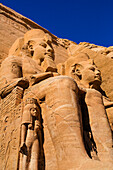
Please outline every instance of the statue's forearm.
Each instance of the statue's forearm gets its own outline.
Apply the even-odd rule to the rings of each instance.
[[[27,88],[29,84],[28,80],[21,78],[17,78],[19,79],[14,79],[8,82],[7,84],[3,85],[2,86],[0,90],[0,96],[3,97],[4,97],[14,89],[14,87],[19,86],[23,88]]]
[[[99,157],[101,160],[101,155],[102,155],[106,156],[107,152],[107,148],[112,146],[112,136],[111,131],[108,120],[107,118],[105,109],[102,96],[99,92],[93,89],[89,89],[86,94],[85,101],[87,105],[89,117],[89,124],[90,124],[93,137],[96,144]],[[104,147],[104,153],[102,150],[102,144]]]
[[[110,99],[103,96],[103,100],[105,108],[113,107],[113,103]]]
[[[21,131],[21,144],[25,143],[26,136],[27,130],[27,126],[24,124],[22,124]]]
[[[51,72],[46,72],[38,74],[37,74],[30,76],[30,84],[31,86],[47,78],[52,77],[53,77],[53,73]]]

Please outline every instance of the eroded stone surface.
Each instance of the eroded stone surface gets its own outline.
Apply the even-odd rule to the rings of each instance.
[[[65,39],[61,39],[56,37],[44,29],[32,22],[24,19],[24,23],[29,23],[33,26],[35,25],[37,29],[33,29],[29,26],[30,31],[22,33],[21,37],[16,40],[9,51],[9,55],[2,58],[0,73],[0,87],[1,105],[0,120],[1,124],[0,129],[0,139],[1,143],[0,156],[0,161],[1,169],[6,169],[10,170],[15,169],[23,170],[38,169],[54,170],[99,169],[112,169],[113,165],[112,140],[113,120],[113,103],[106,95],[106,94],[112,98],[112,88],[107,85],[111,83],[110,81],[106,86],[107,79],[108,67],[112,66],[112,59],[107,55],[111,55],[112,51],[112,47],[106,48],[87,43],[81,43],[78,45],[75,43]],[[14,16],[22,21],[22,18],[10,11]],[[1,9],[6,12],[8,9],[1,5]],[[20,37],[19,33],[16,37]],[[110,80],[112,82],[112,76]]]

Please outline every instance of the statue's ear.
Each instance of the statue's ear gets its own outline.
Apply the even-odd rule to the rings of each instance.
[[[52,43],[52,38],[47,32],[44,37],[45,41],[50,44]]]
[[[88,60],[91,65],[94,65],[95,64],[93,59],[90,59]]]
[[[23,46],[24,42],[24,38],[22,37],[21,37],[17,39],[12,46],[9,51],[9,56],[14,56],[12,55],[17,56],[20,54],[22,46]]]
[[[26,44],[28,45],[28,49],[31,50],[33,50],[33,46],[35,45],[35,41],[33,40],[29,40]]]
[[[73,66],[74,70],[73,68],[73,73],[77,75],[79,78],[80,79],[82,78],[82,74],[81,71],[83,67],[79,64],[76,64]]]

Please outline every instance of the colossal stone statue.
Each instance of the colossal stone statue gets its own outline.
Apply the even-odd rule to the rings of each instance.
[[[65,63],[65,73],[69,76],[73,78],[77,83],[79,88],[79,99],[82,112],[82,117],[83,129],[84,135],[83,133],[86,149],[90,157],[93,159],[97,159],[97,155],[99,160],[100,159],[106,159],[107,153],[109,151],[104,148],[105,149],[104,153],[105,154],[101,153],[102,148],[100,140],[104,141],[103,143],[104,147],[107,146],[105,147],[112,145],[112,141],[111,130],[109,127],[109,124],[103,102],[103,98],[102,93],[101,95],[102,90],[100,87],[101,82],[102,82],[100,74],[100,72],[96,66],[95,65],[93,60],[88,58],[90,57],[89,56],[85,54],[81,53],[75,57],[70,57]],[[106,129],[103,134],[101,127],[100,129],[99,126],[106,127]],[[94,150],[95,152],[96,158],[91,154],[94,154]],[[87,143],[88,141],[86,140],[90,140],[89,144]]]
[[[1,79],[0,90],[1,98],[4,98],[11,93],[16,86],[23,88],[24,90],[22,101],[24,106],[21,124],[21,135],[20,154],[19,158],[18,169],[51,169],[55,170],[57,169],[61,170],[76,169],[99,169],[106,168],[110,169],[112,166],[112,136],[111,131],[104,106],[102,94],[103,92],[99,85],[102,83],[100,72],[86,53],[80,53],[74,57],[70,57],[66,62],[56,66],[55,59],[54,49],[52,45],[52,37],[40,30],[30,30],[25,34],[24,38],[21,38],[16,41],[10,50],[9,55],[3,62],[1,66]],[[44,167],[39,165],[41,154],[43,158],[45,161]],[[32,104],[28,102],[25,106],[26,101],[36,101],[36,103]],[[42,126],[43,131],[38,129]],[[62,71],[63,75],[61,75],[60,66]],[[31,110],[36,108],[35,112]]]

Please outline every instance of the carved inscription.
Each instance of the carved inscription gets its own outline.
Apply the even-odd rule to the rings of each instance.
[[[28,29],[23,26],[23,25],[16,22],[16,20],[14,21],[11,19],[2,14],[0,16],[0,20],[5,23],[12,26],[16,29],[21,31],[21,32],[25,33]]]
[[[17,125],[19,125],[21,121],[22,111],[22,105],[21,101],[23,93],[23,89],[19,87],[16,87],[6,98],[2,99],[1,100],[1,105],[0,122],[0,128],[1,132],[0,139],[0,153],[1,167],[4,169],[15,169],[16,166],[17,168],[18,156],[18,148],[20,140],[20,126]],[[15,156],[15,157],[13,156],[14,154]]]

